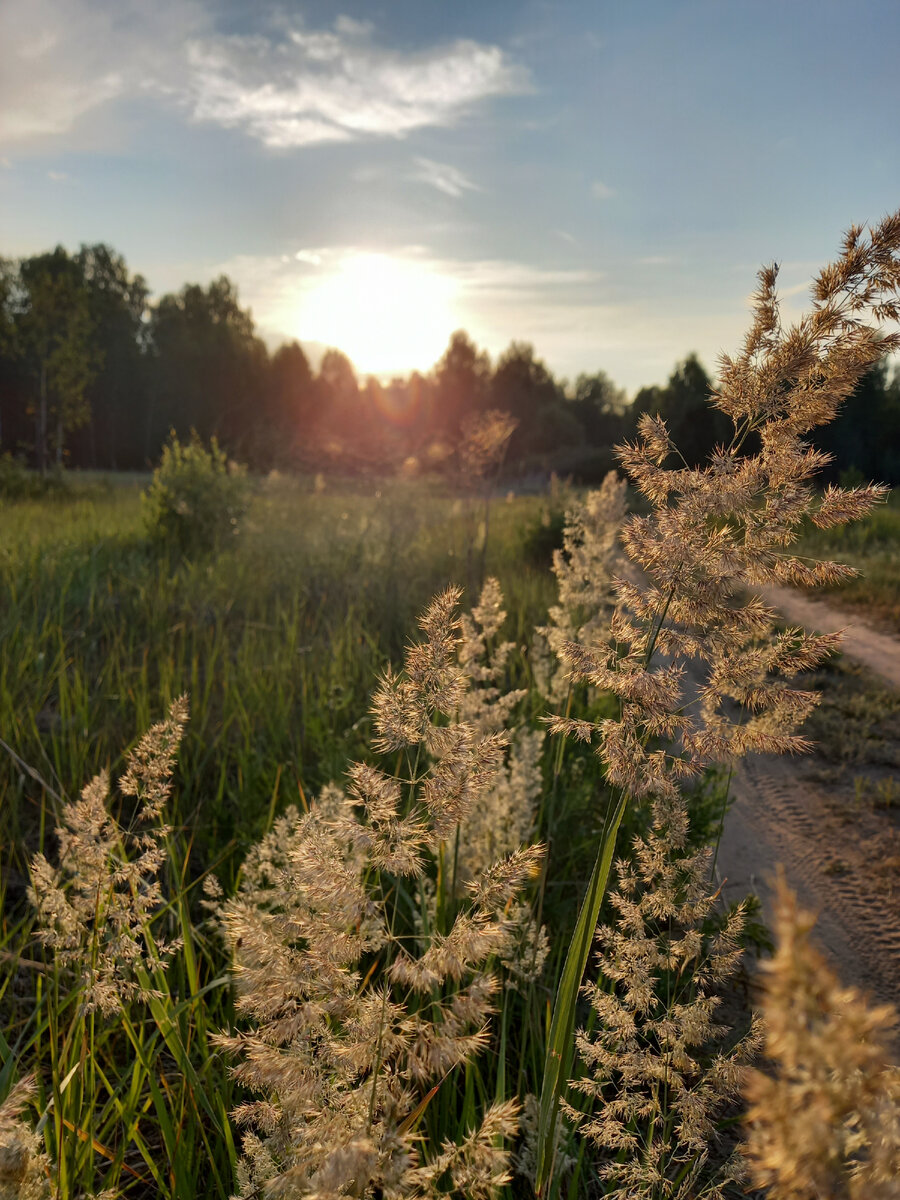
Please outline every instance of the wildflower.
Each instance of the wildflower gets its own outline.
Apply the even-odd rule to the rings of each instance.
[[[781,875],[777,883],[775,922],[777,950],[764,966],[767,976],[764,1004],[766,1057],[771,1061],[771,1072],[749,1071],[745,1090],[751,1105],[747,1115],[748,1136],[745,1150],[754,1184],[767,1188],[772,1200],[811,1200],[819,1196],[847,1197],[851,1200],[892,1200],[900,1194],[900,1068],[890,1064],[888,1041],[897,1024],[897,1012],[889,1006],[869,1007],[859,989],[842,986],[809,940],[816,918],[800,907]]]

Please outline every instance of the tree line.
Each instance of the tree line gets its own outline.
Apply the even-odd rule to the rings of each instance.
[[[156,463],[170,430],[185,439],[193,429],[205,440],[215,435],[229,453],[259,470],[333,466],[344,470],[385,469],[411,461],[422,469],[449,469],[469,420],[493,408],[508,412],[517,422],[506,456],[507,469],[518,472],[554,468],[591,483],[614,464],[613,445],[633,436],[641,413],[661,413],[690,465],[698,463],[730,433],[727,419],[707,404],[712,381],[694,354],[677,364],[666,386],[640,389],[631,402],[603,371],[581,375],[572,383],[556,378],[527,342],[514,342],[493,362],[464,331],[456,331],[434,369],[383,383],[372,377],[360,381],[349,359],[338,349],[327,349],[315,369],[296,340],[270,352],[239,300],[236,286],[224,275],[204,287],[193,283],[152,303],[145,279],[129,270],[123,257],[102,242],[70,253],[62,247],[16,261],[0,260],[0,452],[15,453],[43,472],[54,465],[112,469],[144,469]],[[831,471],[900,483],[900,373],[883,365],[872,371],[817,442],[836,457]]]

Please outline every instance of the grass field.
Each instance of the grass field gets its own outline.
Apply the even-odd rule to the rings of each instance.
[[[486,529],[484,501],[429,480],[345,481],[279,477],[256,481],[242,534],[215,554],[188,562],[159,555],[145,538],[140,493],[146,477],[83,477],[66,496],[5,505],[0,563],[0,796],[0,897],[5,901],[0,950],[15,967],[0,985],[0,1097],[9,1087],[18,1058],[29,1057],[37,1071],[46,1145],[68,1180],[66,1196],[100,1176],[123,1195],[231,1196],[237,1151],[227,1113],[243,1098],[211,1036],[236,1024],[225,948],[203,919],[200,882],[212,870],[230,893],[249,849],[291,803],[305,808],[328,782],[343,780],[350,761],[372,757],[371,695],[386,665],[400,662],[428,600],[451,581],[467,588],[462,607],[469,608],[485,574],[499,578],[508,615],[504,633],[516,645],[505,666],[505,686],[528,689],[523,721],[536,728],[546,704],[531,686],[530,645],[557,593],[549,562],[566,496],[508,496],[493,499]],[[87,1022],[56,978],[44,986],[43,964],[21,956],[30,930],[24,891],[33,852],[55,850],[52,833],[66,801],[103,767],[119,773],[128,747],[184,692],[190,697],[191,716],[176,773],[169,862],[172,929],[186,940],[168,973],[157,970],[155,1003],[141,1021]],[[422,1118],[430,1138],[461,1137],[478,1101],[539,1092],[554,990],[611,799],[597,756],[575,740],[546,739],[537,834],[550,845],[538,906],[553,938],[545,979],[505,999],[487,1053],[467,1066]],[[897,615],[900,508],[894,505],[852,530],[845,543],[825,534],[809,540],[803,551],[833,553],[866,567],[866,584],[841,598]],[[710,838],[722,804],[722,776],[709,775],[690,803],[696,841]],[[581,686],[576,711],[594,718],[615,715],[616,703]],[[585,1194],[587,1142],[581,1142],[567,1186],[569,1196]],[[646,825],[646,812],[632,806],[619,833],[620,853]],[[93,1063],[88,1081],[77,1070]]]
[[[137,1053],[150,1079],[161,1054],[172,1063],[160,1077],[178,1096],[145,1116],[130,1144],[119,1132],[121,1101],[112,1082],[91,1114],[94,1153],[76,1136],[68,1180],[90,1178],[104,1152],[113,1156],[107,1180],[173,1195],[229,1195],[235,1156],[226,1114],[236,1097],[223,1057],[212,1053],[205,1035],[234,1024],[223,945],[204,934],[199,881],[212,869],[229,890],[249,848],[289,804],[306,806],[329,781],[342,782],[351,760],[371,756],[370,694],[387,664],[399,664],[423,607],[451,581],[476,588],[483,571],[499,576],[506,598],[508,635],[518,646],[508,662],[508,685],[529,687],[527,644],[555,595],[547,522],[558,503],[534,495],[493,501],[486,548],[483,503],[422,481],[329,482],[278,477],[258,482],[241,536],[219,552],[194,562],[171,560],[154,552],[144,535],[140,494],[145,478],[79,478],[68,497],[6,505],[0,567],[0,738],[0,834],[4,915],[0,946],[21,946],[28,933],[23,890],[34,851],[56,852],[53,831],[63,807],[98,770],[121,771],[125,750],[184,692],[190,697],[191,717],[181,751],[170,817],[175,827],[171,867],[185,905],[175,924],[194,949],[167,980],[164,1010],[140,1034],[92,1024],[90,1059],[110,1078]],[[571,925],[604,815],[599,764],[589,752],[568,750],[567,783],[541,821],[552,824],[552,881],[544,900],[544,914],[561,932]],[[66,1076],[55,1056],[54,1004],[33,1006],[27,982],[9,976],[1,987],[0,1090],[26,1045],[45,1081]],[[506,1069],[538,1090],[544,1051],[543,1011],[553,994],[543,987],[507,1007],[503,1037]],[[187,1018],[174,997],[207,990],[202,1028],[173,1043],[171,1027]],[[160,1146],[173,1174],[150,1181],[147,1170]],[[50,1139],[54,1160],[65,1161],[66,1124]],[[496,1060],[485,1078],[467,1071],[468,1086],[494,1087]],[[69,1086],[70,1125],[79,1126],[78,1103]],[[60,1012],[76,1023],[75,1009],[58,996]],[[555,945],[556,957],[565,950],[564,932]]]
[[[383,666],[399,659],[423,606],[443,585],[477,579],[479,554],[469,554],[472,519],[464,501],[422,484],[332,485],[316,494],[311,481],[280,480],[258,486],[242,538],[215,556],[196,562],[171,562],[153,555],[143,538],[139,480],[118,480],[106,489],[88,484],[84,498],[16,504],[5,511],[0,576],[4,652],[0,675],[0,725],[6,738],[60,795],[72,795],[100,766],[115,764],[123,748],[183,691],[191,697],[192,721],[181,764],[180,813],[213,847],[257,836],[271,813],[339,776],[366,744],[368,697]],[[553,595],[548,564],[523,561],[523,540],[544,511],[543,499],[524,497],[493,505],[486,568],[500,577],[514,624],[509,634],[522,643]],[[45,796],[8,759],[2,766],[6,818],[23,824],[5,832],[13,837],[33,827]]]

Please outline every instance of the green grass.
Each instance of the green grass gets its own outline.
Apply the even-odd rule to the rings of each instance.
[[[192,718],[181,761],[177,820],[198,829],[205,857],[236,840],[245,845],[259,836],[271,812],[341,776],[348,761],[362,754],[368,739],[368,698],[384,665],[399,659],[418,614],[434,593],[451,581],[476,583],[467,552],[472,523],[464,500],[423,484],[342,485],[318,495],[305,481],[282,480],[259,486],[242,536],[217,556],[194,562],[171,562],[153,555],[143,536],[139,489],[135,482],[60,503],[29,501],[6,507],[0,570],[0,628],[5,652],[0,667],[0,728],[3,738],[49,784],[45,791],[7,755],[0,762],[0,785],[6,797],[0,822],[0,840],[34,845],[54,793],[71,797],[101,766],[115,766],[124,748],[182,692],[190,694]],[[494,504],[486,566],[501,579],[511,616],[510,635],[523,644],[553,594],[548,570],[522,563],[521,545],[543,502],[533,497]]]
[[[434,594],[452,581],[468,587],[464,604],[473,603],[482,570],[499,577],[509,615],[505,632],[518,646],[508,661],[508,686],[529,685],[528,645],[556,595],[549,559],[559,534],[558,503],[536,496],[494,500],[485,552],[482,504],[435,481],[329,481],[320,492],[309,478],[258,480],[242,534],[214,555],[188,562],[159,555],[145,536],[140,496],[148,477],[84,475],[71,479],[67,494],[3,504],[0,555],[0,739],[0,884],[0,1098],[6,1093],[21,1060],[40,1074],[38,1106],[48,1147],[76,1188],[101,1177],[127,1195],[226,1196],[232,1194],[235,1151],[227,1113],[240,1097],[210,1036],[234,1023],[224,946],[203,919],[199,882],[213,869],[229,892],[245,854],[289,803],[305,803],[357,758],[370,758],[369,698],[385,665],[399,664],[419,614]],[[173,830],[166,894],[172,898],[157,931],[186,941],[170,971],[153,980],[160,994],[148,1010],[136,1005],[122,1022],[84,1021],[65,978],[38,957],[24,893],[32,853],[56,851],[52,831],[60,808],[102,767],[118,773],[126,749],[186,691],[192,716],[179,758],[171,815]],[[548,741],[539,834],[550,846],[539,902],[554,948],[542,982],[504,1001],[491,1050],[464,1070],[426,1117],[432,1135],[451,1134],[476,1097],[541,1091],[552,1001],[588,879],[613,813],[598,758],[584,745]],[[845,557],[870,571],[859,597],[881,604],[897,586],[900,509],[895,503],[845,535],[811,534],[802,551]],[[692,804],[699,837],[708,837],[721,809],[719,784],[710,779]],[[627,848],[645,816],[628,805],[617,842],[603,846],[608,856]],[[580,688],[574,708],[582,716],[614,716],[615,705]],[[526,702],[533,723],[544,710],[534,691]],[[589,907],[583,954],[597,916]]]
[[[848,563],[861,572],[859,576],[830,590],[834,603],[866,612],[878,622],[895,631],[900,631],[900,490],[895,489],[886,504],[877,508],[865,520],[827,530],[807,529],[798,547],[798,553],[818,558],[832,558]]]
[[[385,665],[399,663],[420,611],[451,580],[468,585],[471,604],[482,564],[483,506],[430,482],[332,482],[320,493],[309,479],[259,481],[242,535],[215,555],[192,562],[160,558],[144,536],[140,478],[98,479],[74,479],[70,495],[6,504],[0,566],[0,738],[0,847],[0,955],[0,1097],[24,1062],[39,1075],[38,1111],[46,1144],[72,1194],[101,1180],[129,1195],[231,1195],[235,1152],[227,1114],[240,1097],[209,1035],[234,1023],[224,946],[203,921],[199,882],[213,869],[229,891],[247,850],[286,806],[310,798],[329,780],[340,781],[351,760],[370,756],[369,698]],[[65,972],[47,964],[33,940],[24,892],[31,855],[41,848],[53,859],[58,809],[104,766],[117,774],[128,746],[184,691],[190,695],[191,718],[179,758],[171,813],[174,825],[166,894],[172,898],[155,935],[182,936],[186,947],[154,982],[160,994],[149,1009],[134,1004],[120,1022],[83,1018]],[[491,1052],[469,1066],[427,1118],[435,1134],[451,1132],[475,1096],[540,1090],[549,1003],[604,819],[606,794],[598,760],[587,748],[547,744],[547,758],[559,761],[561,785],[550,792],[541,813],[541,832],[551,845],[542,916],[553,932],[553,957],[542,983],[507,1001]],[[519,647],[509,660],[509,686],[528,685],[527,642],[555,596],[541,496],[494,501],[484,568],[501,579],[508,613],[507,634]]]

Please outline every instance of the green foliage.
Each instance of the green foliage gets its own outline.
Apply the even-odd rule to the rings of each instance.
[[[545,508],[539,516],[528,525],[524,533],[522,547],[523,555],[530,564],[548,569],[552,563],[554,551],[563,548],[563,536],[565,524],[565,511],[561,508]]]
[[[245,467],[230,462],[214,437],[207,449],[195,433],[188,443],[182,443],[173,432],[144,497],[146,525],[150,540],[165,550],[188,556],[210,552],[237,533],[248,506],[248,486]]]
[[[65,474],[60,470],[51,471],[44,475],[28,470],[21,460],[7,452],[0,456],[0,498],[11,501],[49,497],[65,497],[70,493]]]

